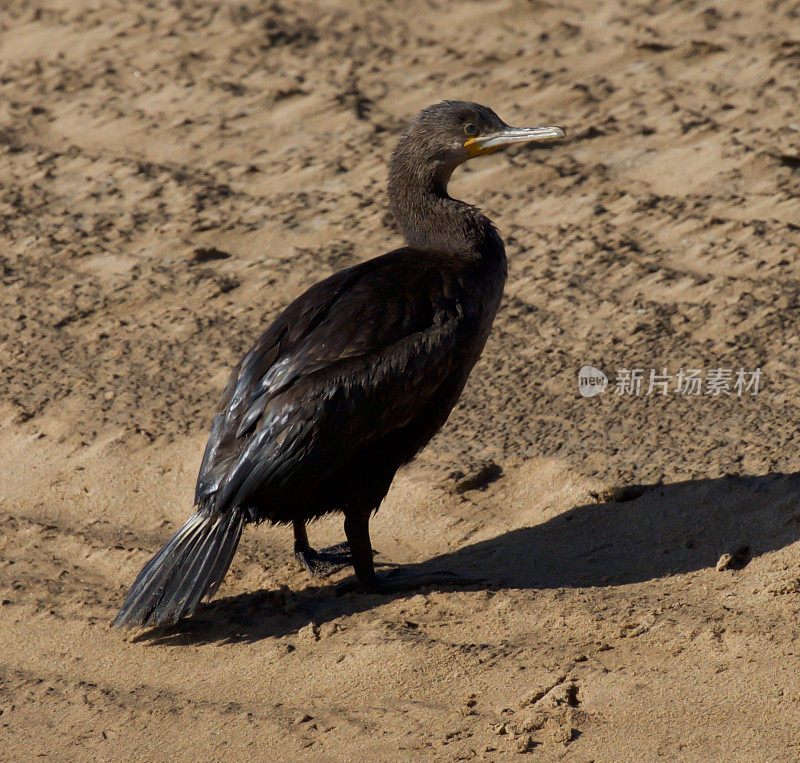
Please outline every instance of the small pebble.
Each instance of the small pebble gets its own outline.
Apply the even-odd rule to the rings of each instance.
[[[717,562],[715,567],[717,571],[734,570],[742,569],[746,565],[749,560],[749,556],[750,550],[748,546],[741,546],[732,552],[723,554]]]
[[[716,564],[716,571],[722,571],[730,569],[733,558],[732,554],[728,553],[724,553],[719,559]]]
[[[517,742],[517,753],[527,753],[534,749],[535,743],[531,735],[523,735]]]
[[[298,636],[304,639],[316,641],[320,640],[319,626],[313,621],[298,630]]]

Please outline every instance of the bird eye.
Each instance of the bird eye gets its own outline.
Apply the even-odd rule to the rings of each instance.
[[[469,123],[465,125],[464,130],[467,135],[474,136],[478,134],[478,128],[474,123]]]

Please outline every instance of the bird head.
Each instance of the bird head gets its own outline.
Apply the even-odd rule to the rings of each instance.
[[[556,126],[518,128],[507,125],[489,108],[475,103],[454,101],[444,101],[424,109],[412,122],[401,141],[401,146],[412,151],[422,162],[435,163],[450,172],[458,165],[472,158],[484,155],[515,144],[546,144],[564,140],[566,136],[564,129]]]
[[[469,102],[443,101],[421,111],[398,141],[390,162],[387,193],[394,217],[409,246],[422,250],[469,252],[475,249],[475,238],[469,230],[494,231],[489,221],[471,206],[451,199],[447,190],[452,172],[461,164],[471,159],[516,144],[545,144],[563,140],[567,137],[561,126],[514,128],[503,122],[490,108]]]

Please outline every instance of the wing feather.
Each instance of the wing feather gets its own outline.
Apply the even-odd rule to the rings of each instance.
[[[227,506],[246,505],[249,497],[266,488],[279,492],[289,489],[295,480],[320,480],[343,462],[343,442],[352,453],[409,422],[428,402],[461,361],[458,344],[472,318],[468,295],[461,293],[455,277],[449,279],[446,266],[422,267],[409,250],[399,250],[337,274],[316,285],[290,305],[267,330],[232,373],[216,414],[198,479],[196,501],[223,511]]]

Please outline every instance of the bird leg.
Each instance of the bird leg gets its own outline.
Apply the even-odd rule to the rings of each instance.
[[[369,532],[369,513],[345,514],[344,530],[350,546],[355,574],[366,592],[375,593],[380,591],[381,585],[375,573],[373,554]]]
[[[379,577],[375,573],[372,548],[369,532],[369,512],[345,515],[344,529],[349,542],[354,570],[358,580],[358,585],[353,581],[344,581],[335,588],[339,594],[350,592],[358,588],[367,593],[394,593],[428,585],[463,585],[482,581],[465,578],[448,570],[425,572],[413,572],[400,568],[394,569]]]
[[[353,557],[346,542],[327,548],[318,551],[311,547],[308,539],[305,522],[301,520],[293,520],[294,534],[294,552],[296,558],[308,572],[312,576],[323,576],[331,574],[345,566],[353,563]]]

